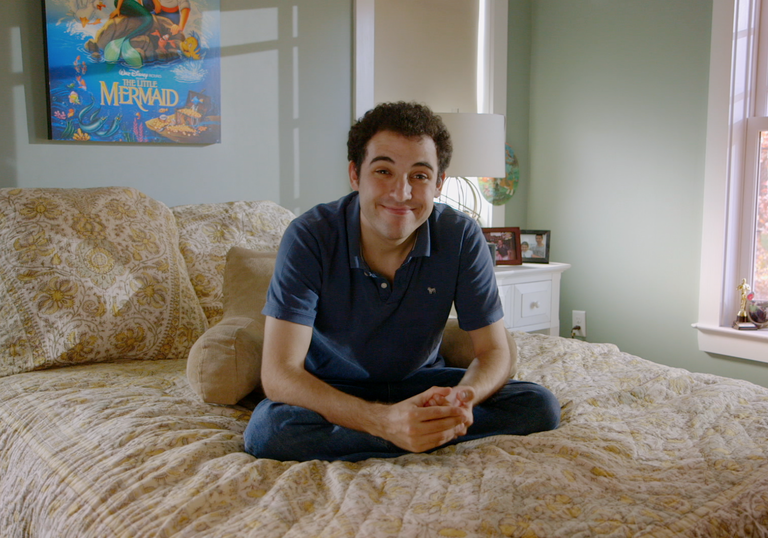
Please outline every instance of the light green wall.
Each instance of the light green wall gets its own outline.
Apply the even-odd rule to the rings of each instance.
[[[552,259],[574,265],[562,278],[561,326],[567,335],[572,309],[587,310],[589,341],[615,342],[621,349],[661,363],[751,380],[768,386],[768,365],[699,353],[691,323],[696,321],[711,3],[706,0],[509,0],[508,140],[520,159],[521,186],[506,208],[507,225],[553,230]],[[10,0],[0,24],[0,187],[130,185],[170,205],[243,199],[272,199],[295,211],[348,193],[344,147],[351,114],[351,37],[352,4],[350,0],[227,0],[222,2],[222,92],[224,97],[222,144],[204,147],[103,145],[79,145],[47,142],[40,1]],[[232,32],[241,20],[267,14],[277,8],[277,40],[258,30]],[[299,47],[299,117],[294,119],[292,47]],[[294,174],[293,129],[299,131],[299,174]],[[293,39],[292,6],[298,6],[299,32]]]
[[[47,141],[47,132],[41,0],[7,0],[0,21],[0,103],[0,187],[85,187],[111,185],[133,186],[169,205],[238,200],[271,199],[294,211],[305,210],[319,202],[343,195],[349,190],[346,174],[346,135],[351,119],[351,0],[222,0],[222,143],[208,146],[97,144],[79,144]],[[294,110],[293,48],[298,48],[298,116]],[[298,8],[298,32],[295,38],[292,21],[294,5]],[[299,157],[294,160],[294,129],[298,129]]]
[[[531,3],[531,64],[530,115],[531,181],[528,199],[528,227],[552,230],[552,260],[571,263],[573,267],[563,275],[560,317],[563,336],[569,333],[572,309],[587,311],[588,341],[615,343],[623,350],[651,360],[692,370],[743,378],[768,386],[768,364],[711,356],[697,350],[696,331],[690,326],[697,318],[711,10],[711,2],[700,0],[536,0]]]
[[[505,225],[526,228],[528,216],[527,201],[531,180],[530,169],[529,136],[530,70],[531,64],[531,0],[509,0],[508,9],[507,100],[507,113],[506,118],[507,142],[516,154],[520,170],[520,180],[517,190],[505,207]]]

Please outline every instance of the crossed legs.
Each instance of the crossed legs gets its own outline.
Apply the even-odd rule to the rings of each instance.
[[[396,457],[408,452],[387,441],[366,433],[334,425],[315,412],[305,408],[274,402],[266,398],[260,402],[253,413],[244,435],[246,452],[258,457],[284,461],[333,460],[357,461],[373,457],[386,458]],[[535,383],[510,380],[497,392],[481,404],[474,407],[474,422],[465,435],[452,441],[448,445],[498,434],[525,435],[557,428],[560,417],[560,404],[549,390]],[[465,370],[454,368],[430,368],[417,371],[398,384],[369,384],[331,383],[336,389],[365,399],[391,403],[404,400],[422,392],[433,386],[456,386],[464,375]]]

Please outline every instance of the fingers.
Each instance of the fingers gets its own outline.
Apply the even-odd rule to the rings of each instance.
[[[431,387],[431,388],[422,393],[415,396],[410,399],[413,404],[420,407],[439,405],[447,405],[444,403],[439,403],[445,401],[445,397],[451,393],[451,387]]]
[[[451,428],[456,424],[463,422],[464,417],[462,411],[455,407],[443,405],[432,406],[414,407],[409,412],[408,422],[415,424],[422,424],[429,425],[433,432],[435,428],[445,425],[445,429]],[[448,424],[448,422],[453,422],[453,424]]]
[[[454,428],[454,438],[462,437],[463,436],[467,434],[468,428],[466,424],[462,423],[463,424],[460,424]]]
[[[434,406],[415,407],[411,411],[408,422],[416,426],[410,433],[415,435],[434,434],[446,431],[446,437],[440,444],[447,442],[459,436],[465,435],[468,427],[473,423],[472,409],[451,405],[439,404]]]
[[[439,447],[451,441],[457,437],[454,430],[447,430],[449,431],[440,432],[428,435],[421,438],[418,441],[410,451],[416,453],[425,452]]]
[[[473,387],[462,386],[458,387],[433,387],[405,401],[392,405],[387,438],[398,446],[412,452],[422,452],[436,448],[466,434],[473,421],[472,403],[475,395]]]
[[[471,405],[475,398],[475,392],[473,388],[468,386],[461,386],[452,388],[440,387],[434,387],[423,394],[424,396],[430,393],[434,389],[440,389],[432,393],[430,398],[420,405],[427,406],[466,406]]]
[[[424,404],[424,407],[437,406],[450,406],[451,404],[448,399],[444,396],[437,394],[439,395],[434,395],[431,399]]]
[[[471,387],[461,387],[456,394],[457,400],[464,404],[468,404],[474,401],[475,395],[474,389]]]
[[[467,386],[460,386],[447,389],[435,387],[424,393],[424,395],[433,394],[421,407],[442,407],[454,409],[463,417],[461,422],[463,428],[456,429],[456,436],[461,436],[466,434],[466,429],[473,424],[473,403],[475,396],[474,388]]]
[[[423,423],[418,434],[414,434],[410,439],[412,444],[409,450],[413,452],[422,452],[436,448],[467,434],[467,431],[470,424],[466,423],[464,418],[457,416],[451,416],[441,419],[437,419]]]
[[[427,402],[434,394],[430,395],[428,390],[422,397],[394,404],[390,408],[386,438],[398,446],[412,452],[421,452],[435,448],[452,440],[456,437],[457,431],[463,431],[465,418],[463,411],[457,407],[439,405],[435,406],[415,405],[416,402]],[[441,397],[439,393],[444,391],[438,391],[437,395]]]
[[[404,430],[402,441],[406,444],[402,447],[414,452],[422,452],[436,448],[454,439],[458,436],[463,435],[466,429],[461,417],[456,415],[413,423]]]

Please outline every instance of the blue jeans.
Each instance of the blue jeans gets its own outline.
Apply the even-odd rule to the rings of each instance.
[[[245,451],[253,456],[284,461],[333,460],[357,461],[373,457],[388,458],[399,456],[408,452],[385,440],[366,433],[338,426],[327,421],[319,414],[308,409],[263,399],[255,409],[244,434]],[[510,380],[497,392],[481,404],[473,408],[474,421],[467,434],[442,446],[499,434],[523,435],[557,428],[560,418],[560,405],[554,394],[536,383]],[[434,386],[452,387],[458,385],[464,374],[465,369],[442,367],[419,370],[399,383],[328,383],[343,392],[370,401],[393,403],[405,400]]]

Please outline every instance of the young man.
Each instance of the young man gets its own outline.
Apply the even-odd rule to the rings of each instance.
[[[510,356],[489,248],[479,226],[467,216],[433,200],[439,195],[452,154],[450,136],[440,118],[423,105],[402,102],[378,105],[351,128],[348,141],[349,175],[353,192],[337,201],[317,206],[292,222],[282,241],[263,314],[267,315],[262,363],[262,381],[267,398],[256,407],[245,433],[245,449],[254,456],[282,460],[357,460],[429,451],[447,444],[501,433],[522,435],[558,427],[560,407],[552,393],[537,384],[509,380]],[[447,368],[438,353],[442,332],[454,302],[461,327],[470,333],[476,358],[468,369]]]
[[[544,238],[542,234],[535,234],[536,245],[532,249],[532,257],[539,258],[546,258],[546,246],[544,243]]]

